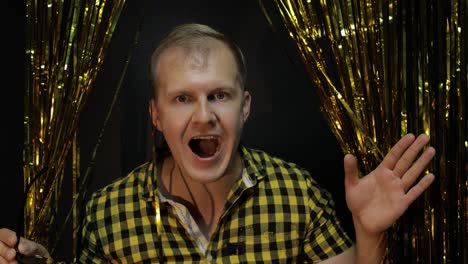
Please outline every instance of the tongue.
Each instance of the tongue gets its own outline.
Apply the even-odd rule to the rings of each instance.
[[[212,139],[204,139],[199,141],[198,146],[197,154],[202,157],[209,157],[214,155],[216,151],[217,144],[216,140]]]

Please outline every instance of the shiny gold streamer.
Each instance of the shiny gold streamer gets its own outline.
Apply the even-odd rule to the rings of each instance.
[[[72,148],[72,175],[75,175],[72,178],[72,195],[73,193],[72,201],[76,201],[80,196],[81,187],[84,182],[81,177],[80,170],[81,166],[80,165],[80,151],[79,138],[78,134],[80,129],[76,129],[73,139]],[[80,208],[74,203],[72,203],[72,209],[71,207],[73,218],[72,227],[73,233],[72,238],[73,242],[72,253],[75,257],[77,253],[76,248],[80,234],[76,234],[75,230],[79,230],[81,216],[80,212]],[[59,238],[61,234],[61,230],[60,229],[58,234]],[[65,217],[65,224],[67,224],[67,220]],[[52,250],[50,253],[52,254]]]
[[[28,194],[24,223],[25,236],[41,243],[48,247],[58,239],[54,227],[58,225],[58,205],[61,198],[65,174],[64,170],[69,151],[77,138],[79,116],[94,83],[98,72],[102,64],[125,0],[102,1],[98,0],[70,1],[58,0],[38,1],[26,0],[26,52],[27,62],[26,66],[25,109],[25,138],[23,155],[25,187],[34,179],[34,175],[43,168],[47,169],[43,177],[38,179]],[[72,160],[72,170],[73,183],[79,182],[79,149],[75,144]]]
[[[437,180],[409,209],[405,215],[389,230],[389,245],[386,263],[468,263],[468,192],[468,133],[467,129],[468,49],[468,7],[467,0],[387,1],[353,0],[303,0],[258,1],[273,28],[288,35],[295,45],[313,82],[313,86],[320,98],[321,108],[344,152],[353,152],[359,160],[361,175],[367,174],[382,160],[383,156],[400,137],[409,132],[416,134],[423,132],[431,136],[431,145],[436,148],[437,154],[429,169],[436,174]]]

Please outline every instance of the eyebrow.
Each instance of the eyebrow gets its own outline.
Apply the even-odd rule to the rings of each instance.
[[[235,91],[239,88],[238,87],[232,86],[219,86],[217,87],[208,89],[208,93],[212,93],[226,91]],[[181,88],[176,90],[175,90],[165,93],[166,95],[171,96],[177,95],[180,94],[190,94],[193,92],[189,89],[185,88]],[[241,90],[240,87],[239,89]]]

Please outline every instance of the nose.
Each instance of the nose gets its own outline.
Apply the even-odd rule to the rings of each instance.
[[[194,110],[193,116],[192,117],[192,121],[196,123],[202,123],[200,124],[209,123],[213,123],[216,119],[216,118],[213,107],[208,100],[199,100]]]

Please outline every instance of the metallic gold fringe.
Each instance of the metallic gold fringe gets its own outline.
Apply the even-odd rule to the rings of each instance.
[[[45,1],[37,1],[27,0],[26,5],[26,49],[27,61],[26,68],[25,117],[25,137],[23,157],[24,161],[24,176],[25,186],[33,180],[33,176],[43,168],[47,168],[45,175],[38,180],[28,194],[24,223],[25,236],[39,242],[48,247],[57,240],[55,226],[57,226],[57,206],[62,194],[65,163],[77,132],[79,115],[93,86],[97,74],[103,62],[110,41],[125,1],[121,0],[105,1],[90,0],[78,1],[51,0]],[[79,163],[74,163],[73,173],[74,181],[79,179]],[[79,148],[74,148],[74,157],[79,156]]]
[[[361,175],[365,175],[378,165],[383,156],[400,137],[409,132],[416,134],[423,132],[431,136],[431,145],[436,148],[437,156],[428,169],[436,174],[437,180],[409,209],[407,213],[389,231],[389,250],[388,263],[468,263],[468,195],[468,133],[467,129],[468,49],[468,0],[429,1],[315,0],[274,0],[273,8],[267,9],[262,0],[260,3],[272,27],[276,29],[281,27],[295,44],[320,98],[322,111],[344,152],[354,153],[359,160]],[[273,22],[268,9],[278,15],[281,22]]]

